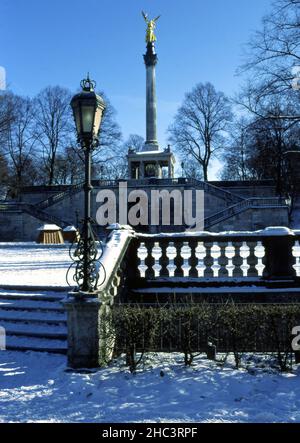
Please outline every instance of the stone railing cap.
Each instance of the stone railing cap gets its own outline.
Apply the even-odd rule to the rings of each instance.
[[[263,230],[262,231],[262,235],[278,236],[295,235],[294,231],[292,230],[287,227],[268,227]]]
[[[134,229],[129,225],[122,225],[118,223],[115,223],[108,225],[106,229],[109,230],[128,230],[133,231]]]

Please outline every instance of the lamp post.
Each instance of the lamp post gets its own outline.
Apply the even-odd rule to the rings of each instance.
[[[92,151],[99,146],[98,135],[103,113],[105,109],[105,104],[102,98],[94,92],[96,83],[88,78],[81,81],[82,91],[73,97],[70,104],[72,108],[77,131],[78,141],[84,152],[85,162],[84,206],[84,217],[79,240],[74,253],[74,260],[76,264],[74,279],[78,285],[78,289],[81,294],[90,294],[95,291],[98,281],[99,269],[97,265],[98,253],[95,236],[92,228],[91,209],[91,193],[92,189],[91,178]]]

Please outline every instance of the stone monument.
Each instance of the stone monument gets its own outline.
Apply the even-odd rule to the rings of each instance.
[[[144,61],[146,69],[146,140],[141,152],[136,152],[130,148],[128,152],[128,170],[130,179],[139,179],[155,177],[156,178],[170,178],[174,177],[174,169],[175,159],[169,146],[164,151],[160,150],[157,138],[157,112],[156,89],[156,75],[155,68],[158,60],[155,50],[155,41],[157,40],[154,32],[159,16],[154,19],[148,19],[148,15],[143,12],[142,13],[147,25],[146,32],[146,54],[144,54]]]

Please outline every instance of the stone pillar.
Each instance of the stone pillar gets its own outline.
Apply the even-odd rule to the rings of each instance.
[[[156,116],[156,85],[155,70],[155,66],[157,62],[157,56],[155,50],[154,43],[147,43],[147,51],[144,56],[144,60],[146,67],[146,134],[145,151],[159,150],[157,139]]]
[[[264,232],[266,236],[263,240],[263,244],[265,248],[265,263],[266,267],[264,273],[265,278],[269,280],[295,280],[296,278],[293,266],[295,260],[292,254],[292,249],[295,242],[295,238],[293,232],[284,227],[280,228],[266,228]]]
[[[144,178],[145,176],[145,166],[143,161],[140,162],[139,175],[139,179]]]
[[[157,160],[155,163],[156,173],[156,177],[158,178],[162,178],[162,171],[160,163]]]
[[[96,298],[79,298],[70,296],[64,303],[67,313],[68,337],[68,365],[73,368],[92,368],[101,366],[101,338],[100,334],[101,302]]]
[[[132,164],[130,160],[128,160],[128,177],[130,178],[134,178],[136,177],[132,177]]]
[[[172,178],[172,166],[171,161],[169,158],[168,169],[168,178]]]

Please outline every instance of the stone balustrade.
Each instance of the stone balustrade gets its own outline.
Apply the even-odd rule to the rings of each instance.
[[[251,233],[232,233],[216,234],[202,233],[197,235],[189,233],[181,234],[160,234],[156,235],[138,234],[134,242],[134,252],[132,249],[132,255],[137,257],[136,270],[136,279],[140,281],[144,280],[148,281],[162,279],[175,280],[179,283],[188,279],[197,279],[199,283],[211,280],[264,280],[296,280],[300,275],[300,233],[284,228],[268,228],[264,230]]]
[[[169,298],[163,300],[161,288],[173,293],[181,288],[188,294],[207,287],[211,294],[218,293],[216,287],[223,288],[230,285],[239,288],[246,284],[254,294],[253,304],[267,301],[260,298],[268,288],[293,288],[293,296],[291,302],[284,293],[282,298],[272,303],[299,303],[298,283],[300,275],[300,231],[292,231],[287,228],[270,228],[255,232],[233,232],[217,234],[204,233],[160,234],[139,234],[130,229],[122,229],[112,231],[105,247],[101,262],[106,271],[105,281],[101,283],[93,297],[76,297],[76,293],[70,293],[71,297],[65,303],[68,314],[68,360],[71,367],[95,367],[103,364],[111,359],[115,348],[116,338],[111,320],[113,306],[125,304],[150,304],[143,299],[143,291],[155,287],[154,292],[158,297],[158,302],[168,306]],[[184,298],[184,302],[194,302],[193,298]],[[218,296],[216,302],[221,303],[223,298]],[[201,303],[198,291],[197,302]],[[258,293],[255,287],[261,286]]]

